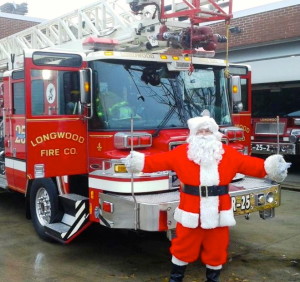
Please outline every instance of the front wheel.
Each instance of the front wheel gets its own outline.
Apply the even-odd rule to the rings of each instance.
[[[54,222],[54,220],[58,218],[59,213],[58,204],[58,196],[57,187],[51,179],[36,179],[33,183],[31,188],[30,195],[30,211],[33,224],[35,230],[41,239],[48,241],[53,241],[46,233],[45,229],[45,225]]]

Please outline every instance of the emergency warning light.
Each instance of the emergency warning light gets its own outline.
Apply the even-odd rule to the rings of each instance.
[[[234,103],[240,102],[241,100],[241,81],[240,76],[231,76],[230,78],[230,82],[232,97]]]
[[[89,69],[83,69],[85,70],[80,70],[80,99],[81,103],[85,104],[89,104],[90,103],[91,93],[91,70]]]
[[[105,38],[89,37],[82,42],[84,48],[88,50],[98,51],[113,50],[114,50],[117,45],[119,45],[119,44],[118,40],[114,39]]]
[[[221,128],[220,131],[227,137],[229,141],[243,141],[244,139],[244,130],[240,128],[236,127],[228,127],[224,128]]]
[[[117,149],[130,149],[132,145],[133,147],[134,148],[143,148],[150,147],[152,144],[152,135],[146,132],[136,132],[132,133],[128,132],[119,132],[115,134],[114,139],[114,144]]]

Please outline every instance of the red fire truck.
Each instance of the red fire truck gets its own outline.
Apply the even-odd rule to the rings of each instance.
[[[252,152],[255,154],[260,154],[269,155],[277,152],[290,158],[294,161],[299,161],[300,149],[300,144],[299,140],[300,134],[300,112],[299,83],[278,82],[278,83],[263,85],[258,85],[253,89],[252,122],[253,129],[252,138]]]
[[[4,72],[1,96],[2,119],[1,124],[1,188],[23,193],[27,204],[26,213],[32,221],[37,234],[44,239],[68,243],[94,222],[107,227],[151,231],[166,231],[169,235],[176,225],[172,214],[178,204],[179,198],[177,177],[172,171],[132,174],[127,172],[121,158],[127,156],[131,149],[151,154],[169,150],[185,142],[188,134],[187,119],[199,115],[205,111],[216,119],[224,136],[222,140],[245,154],[248,150],[243,128],[233,126],[232,112],[241,110],[241,101],[239,97],[240,77],[250,86],[251,73],[246,66],[230,65],[225,61],[212,58],[216,42],[225,40],[219,35],[215,35],[206,27],[199,26],[199,22],[213,20],[229,20],[231,16],[231,0],[228,14],[213,0],[201,1],[181,1],[177,5],[174,0],[171,7],[165,8],[164,1],[129,1],[131,10],[127,11],[122,5],[112,1],[103,1],[55,20],[41,24],[0,41],[0,56],[0,68],[10,67]],[[274,216],[274,208],[280,205],[280,185],[265,179],[258,179],[237,175],[230,188],[235,214],[244,216],[257,211],[263,219]],[[182,19],[189,17],[192,23],[172,19],[176,16]],[[244,88],[246,97],[251,92]]]

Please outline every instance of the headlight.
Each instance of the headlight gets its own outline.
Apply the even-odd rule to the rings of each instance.
[[[264,194],[259,194],[257,197],[257,204],[260,205],[264,205],[266,201]]]
[[[269,192],[266,197],[266,203],[273,203],[274,201],[274,196],[273,192]]]
[[[295,118],[294,121],[295,126],[296,125],[300,125],[300,119],[299,118]]]
[[[290,143],[296,143],[298,139],[298,137],[294,135],[290,135],[289,140]]]

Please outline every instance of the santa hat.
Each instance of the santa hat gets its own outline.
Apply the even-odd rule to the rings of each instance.
[[[218,125],[213,118],[212,118],[208,116],[204,116],[200,117],[196,117],[188,119],[187,123],[190,131],[190,135],[196,135],[198,130],[203,129],[207,129],[211,131],[217,138],[219,140],[221,140],[222,134],[217,130],[219,130],[219,126]]]

